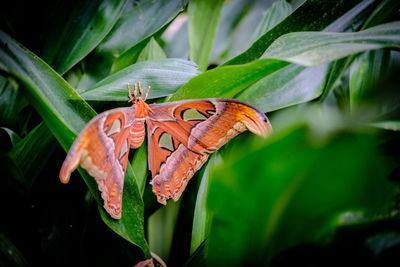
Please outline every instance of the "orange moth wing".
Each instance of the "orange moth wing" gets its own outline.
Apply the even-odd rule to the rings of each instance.
[[[119,219],[121,216],[123,185],[128,156],[130,147],[139,147],[143,141],[145,133],[143,120],[136,120],[135,108],[119,108],[107,111],[100,114],[91,120],[83,130],[71,148],[64,162],[60,171],[60,180],[64,183],[68,183],[71,172],[75,170],[79,164],[92,176],[96,179],[102,197],[104,201],[104,207],[109,214],[115,219]],[[138,138],[139,140],[132,138]]]
[[[154,111],[146,118],[148,137],[148,153],[149,169],[151,170],[153,191],[156,195],[159,202],[165,205],[167,199],[172,198],[177,201],[192,176],[207,160],[209,155],[218,149],[231,139],[245,130],[249,130],[258,135],[265,137],[271,132],[272,128],[266,116],[254,107],[243,102],[231,99],[200,99],[198,100],[188,100],[159,104],[152,104],[148,106]]]

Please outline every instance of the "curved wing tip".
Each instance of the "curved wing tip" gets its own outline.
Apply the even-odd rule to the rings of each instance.
[[[121,219],[121,209],[116,207],[113,205],[107,205],[105,202],[104,207],[105,209],[110,216],[114,219]]]
[[[271,125],[268,121],[265,126],[266,126],[264,130],[263,128],[262,135],[262,137],[266,138],[270,135],[272,134],[273,130]]]
[[[60,171],[59,178],[61,182],[61,183],[66,184],[68,183],[70,179],[70,174],[72,173],[66,173],[63,169],[63,167]]]
[[[158,195],[155,193],[157,196],[157,201],[161,204],[165,206],[167,203],[167,198],[166,198],[162,196]]]

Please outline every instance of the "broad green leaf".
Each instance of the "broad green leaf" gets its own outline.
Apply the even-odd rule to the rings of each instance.
[[[70,147],[77,133],[84,127],[86,122],[96,114],[92,108],[83,101],[79,101],[79,97],[59,75],[44,62],[17,43],[4,33],[0,31],[0,53],[1,57],[0,66],[1,70],[15,77],[19,82],[23,84],[20,88],[25,88],[24,96],[33,106],[45,121],[47,125],[62,146],[66,149]],[[43,83],[43,77],[47,78]],[[71,101],[65,100],[70,99]]]
[[[128,101],[128,96],[127,83],[132,85],[140,81],[143,87],[151,86],[148,97],[149,99],[156,98],[173,94],[173,93],[190,79],[198,74],[197,66],[192,62],[180,59],[160,59],[148,61],[140,62],[123,69],[109,76],[88,89],[79,94],[86,100],[99,100],[108,101],[112,100],[121,101]]]
[[[11,83],[5,76],[0,76],[0,126],[4,126],[16,130],[18,124],[20,119],[19,113],[27,104],[26,100],[23,97],[19,90],[18,85]]]
[[[143,50],[149,43],[152,37],[147,37],[149,38],[144,39],[131,48],[125,52],[114,61],[112,66],[111,69],[110,74],[112,74],[132,64],[136,63],[138,58],[141,54]]]
[[[263,79],[248,88],[236,97],[242,100],[246,101],[255,105],[266,112],[284,107],[309,101],[320,96],[322,91],[326,94],[335,85],[338,78],[342,75],[344,70],[351,64],[340,64],[343,60],[335,61],[330,67],[329,71],[326,70],[326,66],[313,67],[308,70],[301,66],[288,66],[271,75],[267,76]],[[361,20],[359,14],[372,4],[368,2],[362,2],[328,27],[329,29],[336,30],[342,30],[357,23]]]
[[[135,151],[135,154],[133,159],[131,163],[131,165],[135,175],[137,185],[140,193],[142,197],[145,189],[147,178],[148,171],[147,164],[147,146],[143,145]],[[147,142],[144,142],[144,144],[147,144]]]
[[[394,14],[395,14],[400,6],[400,2],[396,0],[384,0],[379,3],[379,4],[373,11],[363,26],[362,29],[366,29],[370,27],[372,27],[384,22]]]
[[[132,10],[122,16],[112,30],[98,47],[96,53],[110,53],[117,57],[125,51],[142,40],[150,36],[156,32],[171,20],[185,7],[187,1],[181,0],[162,0],[158,1],[148,0],[144,0],[138,5],[133,7]]]
[[[172,101],[183,99],[190,99],[216,97],[232,97],[264,77],[267,76],[284,67],[289,64],[287,62],[276,60],[265,59],[261,60],[257,60],[251,63],[237,66],[225,66],[210,70],[193,78],[177,91],[169,100]]]
[[[88,54],[100,43],[113,27],[123,10],[126,0],[121,1],[115,0],[110,1],[101,0],[89,1],[61,2],[61,6],[57,7],[57,11],[61,14],[54,20],[54,24],[50,24],[50,28],[45,48],[43,49],[42,58],[58,72],[63,74]]]
[[[57,145],[54,139],[54,136],[49,133],[49,130],[44,123],[41,123],[28,133],[22,140],[17,143],[9,153],[9,155],[14,161],[17,166],[24,176],[24,183],[27,188],[30,189],[36,179],[46,165],[48,160],[54,151]],[[36,155],[33,158],[32,155]]]
[[[264,112],[268,112],[289,106],[309,101],[319,96],[322,92],[327,66],[323,65],[307,68],[297,65],[291,64],[269,75],[255,83],[239,94],[236,98],[254,105],[259,108]]]
[[[362,106],[366,104],[366,102],[370,102],[372,97],[376,96],[373,91],[376,87],[378,83],[380,78],[384,77],[384,74],[387,73],[388,59],[389,54],[388,51],[380,50],[374,50],[366,52],[359,56],[351,66],[350,71],[350,107],[353,111]]]
[[[244,96],[239,96],[243,100],[249,101],[267,111],[268,111],[310,100],[319,96],[324,87],[322,83],[326,72],[323,67],[309,70],[299,77],[297,81],[304,81],[311,85],[311,88],[306,88],[294,82],[292,83],[290,78],[294,79],[297,70],[297,75],[302,67],[288,67],[287,72],[291,72],[291,76],[287,77],[283,77],[277,74],[271,78],[267,77],[273,72],[267,72],[263,75],[254,72],[249,74],[249,76],[242,76],[246,69],[251,70],[250,66],[254,66],[262,62],[255,61],[249,65],[236,66],[232,69],[225,69],[224,66],[204,73],[194,78],[181,88],[171,100],[183,99],[188,94],[187,98],[216,97],[232,97],[243,90],[250,85],[249,92],[243,92]],[[361,11],[359,10],[346,14],[346,21],[352,21],[355,15]],[[286,87],[274,93],[269,101],[270,92],[276,91],[272,88],[279,88],[278,84]],[[244,87],[240,82],[242,77],[246,77],[248,82]],[[221,92],[224,88],[232,90],[232,93]],[[253,84],[264,77],[265,82],[261,81],[253,86]],[[244,72],[235,72],[240,69]],[[304,90],[308,93],[303,95]],[[301,86],[301,90],[296,89]],[[288,90],[287,95],[285,90]],[[258,77],[252,77],[253,75]],[[319,69],[319,71],[314,70]],[[285,72],[285,70],[280,71]]]
[[[376,7],[380,1],[374,0],[362,0],[357,4],[337,19],[322,30],[324,32],[351,32],[361,30],[361,26],[365,23],[371,13]]]
[[[0,129],[2,129],[7,133],[10,138],[11,143],[14,147],[19,141],[23,140],[22,139],[17,133],[10,129],[5,127],[0,127]]]
[[[83,71],[78,64],[77,66],[73,68],[65,74],[64,73],[63,77],[68,83],[72,88],[78,88],[79,83],[83,75]]]
[[[137,60],[137,62],[138,62],[157,59],[166,58],[166,55],[158,43],[154,38],[151,38],[149,42],[144,48],[141,52]]]
[[[177,58],[188,59],[190,54],[188,34],[187,16],[188,15],[184,13],[179,15],[169,26],[169,28],[163,33],[162,37],[165,42],[164,50],[170,58]]]
[[[357,0],[342,0],[338,1],[334,0],[323,1],[311,0],[306,1],[289,16],[275,27],[266,33],[251,45],[249,49],[224,64],[224,65],[245,64],[261,57],[269,46],[280,36],[290,32],[303,31],[316,31],[324,29],[324,28],[344,14],[361,1]]]
[[[159,38],[160,35],[164,32],[168,25],[166,25],[151,36],[144,39],[132,47],[127,50],[116,59],[113,63],[110,73],[113,73],[137,62],[142,61],[154,59],[164,58],[166,57],[164,52],[159,45],[155,39],[155,38]]]
[[[63,148],[67,151],[75,139],[77,134],[85,125],[89,119],[96,114],[90,106],[84,101],[80,97],[57,73],[38,57],[17,43],[4,33],[0,31],[0,69],[10,75],[23,84],[25,89],[23,93],[42,118],[47,126],[51,131]],[[128,165],[126,173],[124,186],[123,207],[122,217],[119,221],[111,219],[102,207],[103,203],[95,181],[83,170],[79,169],[81,174],[98,203],[100,214],[104,222],[113,230],[127,240],[139,246],[143,251],[146,257],[150,257],[150,253],[144,238],[143,205],[131,167]]]
[[[355,133],[346,130],[342,131],[337,128],[329,131],[319,125],[311,132],[309,126],[300,123],[295,114],[291,113],[292,120],[297,121],[297,127],[293,124],[288,128],[276,129],[275,134],[255,149],[248,147],[244,153],[242,148],[214,172],[212,176],[207,204],[213,214],[212,224],[207,245],[208,265],[212,266],[222,261],[227,266],[236,266],[265,264],[278,252],[302,244],[327,241],[338,226],[347,222],[345,215],[351,213],[359,214],[358,219],[366,220],[389,213],[390,203],[389,196],[393,196],[393,185],[384,180],[391,169],[379,152],[377,138],[361,132]],[[330,123],[333,118],[324,114],[322,118]],[[310,111],[311,114],[321,116],[321,112]]]
[[[171,246],[174,236],[174,231],[176,223],[178,213],[180,205],[180,201],[176,203],[170,200],[167,205],[162,207],[149,217],[148,222],[148,240],[151,251],[155,253],[159,256],[165,261],[168,261]]]
[[[392,0],[382,1],[377,5],[372,1],[363,1],[333,23],[323,30],[329,32],[354,31],[354,25],[362,25],[361,29],[377,25],[373,23],[381,22],[388,18],[394,11],[393,7],[391,4],[388,12],[388,2],[392,2]],[[323,92],[318,102],[323,102],[334,88],[338,81],[342,76],[354,60],[355,56],[354,55],[349,57],[338,60],[330,64],[324,87]]]
[[[208,61],[210,56],[216,33],[219,21],[221,8],[222,8],[223,0],[191,0],[188,6],[188,28],[190,51],[190,59],[199,65],[199,71],[205,71],[208,66]]]
[[[234,27],[230,33],[226,54],[223,54],[224,59],[228,59],[238,55],[244,51],[253,43],[253,39],[252,39],[259,24],[262,19],[265,12],[271,5],[273,1],[257,0],[252,0],[248,1],[246,0],[242,2],[244,2],[245,7],[241,10],[242,12],[235,23]]]
[[[24,175],[15,162],[4,150],[0,152],[0,168],[2,172],[2,177],[5,177],[0,180],[0,185],[4,192],[5,196],[10,196],[7,198],[3,198],[3,200],[7,199],[11,199],[13,201],[19,197],[26,195],[28,191],[25,183],[25,179]],[[5,213],[10,214],[12,207],[5,208]]]
[[[352,33],[338,33],[316,32],[299,32],[287,34],[277,39],[267,50],[262,57],[267,58],[275,58],[306,66],[313,66],[339,59],[354,54],[365,51],[383,48],[391,48],[400,49],[400,22],[393,22],[373,27],[363,31]]]
[[[199,267],[206,266],[206,241],[204,241],[190,256],[186,263],[185,263],[184,267]]]
[[[209,178],[211,170],[217,166],[222,163],[222,159],[218,152],[215,152],[210,158],[205,166],[199,174],[201,178],[199,189],[197,195],[194,214],[192,232],[190,251],[191,256],[206,240],[208,236],[211,223],[211,218],[212,216],[206,206],[206,200],[208,195],[209,183]]]
[[[396,121],[383,121],[372,123],[369,124],[369,125],[374,127],[383,129],[388,130],[396,131],[400,131],[400,121],[398,120]]]
[[[210,58],[210,62],[215,64],[225,59],[228,55],[228,53],[232,53],[230,48],[237,38],[239,37],[235,30],[239,26],[240,22],[244,16],[249,13],[247,11],[249,7],[254,1],[248,0],[234,0],[230,1],[224,1],[223,7],[222,7],[219,26],[216,37],[211,56]],[[259,17],[256,16],[256,22]],[[187,39],[187,31],[186,33],[186,37]],[[185,38],[183,35],[182,38]]]
[[[343,58],[335,61],[330,64],[329,63],[329,68],[327,76],[323,88],[323,92],[319,100],[320,102],[324,102],[328,96],[335,87],[340,79],[351,64],[354,60],[356,56],[348,56],[350,57]]]
[[[118,70],[126,66],[125,64],[132,59],[132,54],[139,51],[140,46],[145,44],[144,40],[155,34],[172,20],[187,5],[187,0],[161,0],[157,1],[149,0],[145,0],[136,5],[129,11],[119,18],[116,24],[100,45],[85,59],[85,74],[82,78],[79,88],[86,89],[94,84],[108,75],[114,62],[119,56],[124,55],[122,60],[115,66],[113,71]],[[131,47],[134,51],[128,51]],[[127,56],[123,54],[127,51]],[[134,48],[137,44],[139,46]]]
[[[275,2],[274,2],[270,8],[266,11],[256,30],[252,39],[254,42],[258,39],[277,24],[279,23],[289,15],[293,10],[291,5],[286,2],[286,0],[280,0]]]
[[[376,1],[367,0],[361,2],[327,27],[323,31],[330,32],[339,32],[354,31],[355,28],[360,28],[363,23],[365,27],[366,20],[372,17],[370,15],[373,9],[374,11],[377,6]],[[323,92],[319,100],[322,103],[334,88],[339,80],[350,65],[354,59],[354,55],[346,58],[335,61],[330,64],[328,72],[325,78],[325,81],[323,87]]]

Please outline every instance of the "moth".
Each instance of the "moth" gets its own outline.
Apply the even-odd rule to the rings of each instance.
[[[111,217],[117,219],[121,218],[124,178],[130,148],[140,148],[145,138],[145,122],[147,126],[148,144],[148,165],[152,175],[152,189],[157,198],[158,202],[165,205],[167,200],[171,198],[177,201],[180,197],[190,179],[202,166],[207,160],[210,154],[216,151],[231,139],[243,131],[248,130],[265,138],[272,130],[271,124],[265,114],[249,104],[237,100],[220,98],[199,99],[170,102],[159,104],[145,104],[150,87],[144,95],[139,82],[134,87],[133,97],[128,83],[129,101],[134,104],[130,107],[117,108],[103,112],[92,119],[82,131],[72,146],[61,168],[59,177],[62,183],[68,183],[71,174],[80,164],[96,180],[104,202],[104,207]]]

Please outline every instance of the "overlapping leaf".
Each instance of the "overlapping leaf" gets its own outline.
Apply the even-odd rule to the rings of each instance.
[[[117,0],[110,1],[98,0],[94,1],[90,0],[88,1],[78,1],[61,3],[61,6],[57,6],[55,12],[59,12],[58,16],[53,16],[57,19],[51,25],[42,55],[43,59],[59,73],[63,74],[82,59],[100,43],[113,27],[123,10],[126,0],[121,1]]]
[[[7,73],[13,76],[27,88],[24,94],[40,115],[60,144],[68,151],[77,134],[84,126],[88,120],[96,114],[87,103],[80,98],[76,93],[59,75],[40,59],[17,43],[4,33],[0,31],[0,53],[1,57],[0,68]],[[110,218],[106,213],[102,207],[102,202],[95,181],[86,172],[80,171],[91,192],[95,197],[98,202],[100,213],[105,223],[112,229],[126,239],[141,247],[146,255],[149,256],[149,252],[144,238],[143,225],[143,204],[130,166],[128,166],[124,185],[123,210],[123,214],[122,219],[117,221]]]
[[[127,89],[127,83],[133,84],[139,81],[146,87],[150,84],[151,88],[149,92],[149,99],[167,96],[172,94],[190,79],[198,74],[197,66],[191,62],[179,59],[157,59],[159,60],[144,61],[125,68],[111,75],[80,93],[83,98],[87,100],[96,100],[109,101],[113,100],[120,101],[127,101],[128,90]]]
[[[313,66],[338,59],[364,51],[388,47],[389,48],[399,49],[400,45],[400,22],[393,22],[373,27],[363,31],[352,33],[338,33],[316,32],[299,32],[287,34],[277,39],[267,50],[263,55],[264,58],[275,58],[306,66]]]
[[[225,65],[242,64],[250,62],[261,57],[272,42],[280,36],[290,32],[303,31],[312,31],[321,30],[328,26],[331,23],[347,12],[361,1],[356,0],[346,1],[343,0],[339,1],[330,0],[324,1],[308,0],[303,3],[302,6],[297,9],[289,16],[284,20],[262,36],[258,40],[253,43],[249,49],[225,63]]]
[[[189,3],[188,12],[188,29],[190,49],[190,59],[198,64],[200,71],[206,70],[208,66],[208,62],[216,33],[223,1],[221,0],[194,0]]]
[[[217,169],[212,177],[207,203],[214,215],[208,241],[208,265],[214,265],[221,261],[230,266],[239,266],[249,264],[264,264],[280,251],[296,245],[327,240],[341,223],[355,223],[346,219],[348,214],[357,214],[353,218],[357,221],[372,218],[378,214],[387,214],[390,210],[390,202],[387,195],[392,193],[393,186],[384,179],[391,168],[377,150],[377,141],[372,135],[338,130],[345,126],[334,117],[316,110],[307,110],[313,129],[302,122],[296,109],[288,116],[297,122],[298,128],[289,122],[289,128],[277,128],[275,135],[254,149],[246,145],[247,151],[243,152],[243,143],[236,153],[230,153],[232,158]],[[336,121],[339,128],[330,126],[331,131],[325,128],[326,123],[317,124],[320,120]],[[246,247],[242,244],[253,244]]]

